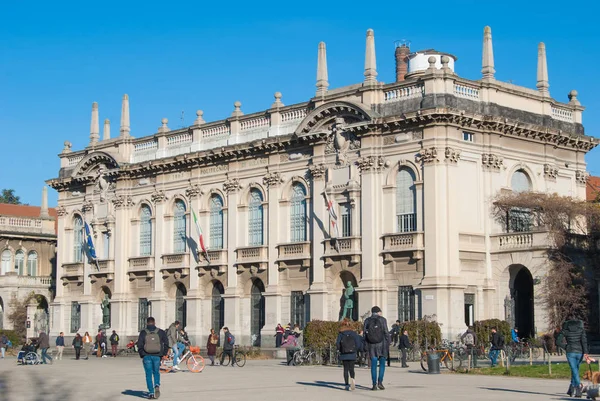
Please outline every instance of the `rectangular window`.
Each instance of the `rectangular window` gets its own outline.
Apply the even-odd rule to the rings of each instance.
[[[307,322],[309,321],[310,311],[309,294],[305,294],[301,291],[291,291],[291,312],[290,323],[294,324],[298,324],[300,328],[304,328]]]
[[[80,328],[81,324],[81,308],[78,302],[74,301],[73,300],[71,307],[71,325],[70,329],[71,333],[77,333]]]
[[[467,326],[471,326],[474,324],[475,318],[474,313],[475,299],[475,295],[473,294],[464,294],[464,317],[465,325]]]
[[[103,235],[103,245],[104,259],[110,259],[110,235],[108,232],[104,232]]]
[[[340,204],[341,226],[341,237],[351,237],[351,208],[348,203],[344,203]]]
[[[469,142],[474,142],[474,134],[472,133],[467,132],[463,132],[463,140]]]
[[[149,302],[147,298],[140,298],[139,300],[138,317],[138,331],[143,331],[146,327],[146,321],[149,316]]]
[[[415,320],[415,292],[412,286],[400,286],[398,289],[398,319],[402,322]]]
[[[508,232],[528,232],[532,230],[533,222],[533,217],[531,211],[527,209],[519,208],[514,208],[508,211]]]

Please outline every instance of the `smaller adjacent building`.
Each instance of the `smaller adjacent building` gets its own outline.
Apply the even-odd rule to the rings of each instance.
[[[36,206],[5,204],[0,204],[0,329],[12,329],[14,324],[6,317],[10,314],[12,305],[11,300],[16,298],[22,301],[32,293],[36,295],[27,307],[28,337],[34,336],[37,331],[42,329],[47,331],[50,325],[48,308],[54,297],[55,289],[57,232],[56,219],[56,210],[48,207],[46,186],[42,194],[42,206]]]
[[[586,200],[589,202],[600,202],[600,177],[596,176],[589,176],[587,181],[586,188]]]

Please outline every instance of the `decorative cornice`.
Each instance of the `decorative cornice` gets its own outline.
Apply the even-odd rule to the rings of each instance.
[[[430,147],[432,148],[427,148],[421,149],[421,151],[416,155],[415,159],[417,163],[421,163],[425,164],[432,163],[438,161],[438,152],[436,148],[434,147]]]
[[[165,191],[159,190],[157,191],[155,191],[151,196],[151,201],[156,204],[156,203],[160,203],[166,200],[168,198],[167,197],[164,192]]]
[[[582,185],[586,185],[589,175],[586,171],[582,170],[577,170],[576,173],[576,181],[577,183]]]
[[[200,185],[196,184],[193,185],[191,185],[185,190],[185,194],[188,199],[190,199],[196,197],[204,193],[201,189]]]
[[[283,180],[279,172],[273,172],[271,173],[267,173],[263,178],[263,184],[268,187],[276,186],[280,184]]]
[[[134,205],[135,203],[130,196],[120,195],[118,195],[112,200],[113,204],[116,209],[124,207],[129,207]]]
[[[318,164],[316,165],[311,165],[308,167],[309,173],[312,178],[316,180],[324,178],[326,170],[327,170],[326,166],[323,164]]]
[[[357,166],[361,173],[372,171],[379,171],[389,166],[389,162],[384,161],[383,156],[366,156],[364,157],[360,157],[356,162]]]
[[[55,209],[58,217],[62,217],[68,214],[68,213],[65,207],[63,206],[59,206]]]
[[[454,163],[458,163],[459,160],[461,155],[461,150],[458,150],[450,147],[446,147],[445,152],[445,157],[447,162]]]
[[[544,164],[544,176],[549,179],[556,179],[558,175],[558,168],[554,165],[548,164]]]
[[[493,154],[482,154],[482,166],[483,168],[497,171],[501,170],[504,166],[504,159],[501,157],[497,155]]]
[[[242,187],[240,183],[239,179],[235,178],[227,180],[223,184],[223,188],[226,193],[232,193],[238,191]]]

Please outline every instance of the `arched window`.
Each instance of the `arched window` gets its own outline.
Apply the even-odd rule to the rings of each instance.
[[[1,274],[3,275],[11,271],[11,267],[12,253],[9,249],[7,249],[2,252],[1,257]]]
[[[216,194],[211,197],[210,202],[210,247],[213,249],[222,249],[223,247],[223,202],[222,198]]]
[[[15,253],[15,269],[18,275],[24,275],[24,264],[25,256],[24,251],[20,250]]]
[[[181,200],[176,200],[174,207],[174,252],[178,253],[185,252],[186,248],[187,234],[187,227],[186,210],[185,203]]]
[[[513,174],[511,181],[511,187],[514,192],[524,192],[531,191],[531,181],[527,173],[523,170],[516,170]]]
[[[28,253],[27,258],[27,274],[30,276],[37,276],[37,272],[38,256],[36,252],[32,251]]]
[[[413,171],[405,168],[401,168],[396,177],[396,205],[397,227],[397,232],[411,232],[416,231],[416,195],[415,176]]]
[[[531,210],[526,208],[511,208],[508,213],[508,226],[507,228],[509,232],[524,232],[531,231],[532,228],[533,218]],[[528,174],[524,170],[520,169],[513,173],[511,180],[511,187],[513,191],[518,193],[531,191],[532,189],[531,181]]]
[[[152,256],[152,211],[148,205],[142,205],[140,213],[140,229],[139,246],[140,256]]]
[[[255,188],[250,191],[249,210],[248,232],[249,240],[249,246],[258,246],[263,245],[263,204],[262,206],[263,198],[261,192]]]
[[[76,215],[74,218],[73,225],[73,263],[82,263],[83,261],[84,238],[83,231],[83,221],[80,216]]]
[[[290,223],[291,234],[290,237],[292,242],[301,242],[307,240],[306,229],[307,214],[306,193],[305,187],[299,183],[295,183],[292,188]]]

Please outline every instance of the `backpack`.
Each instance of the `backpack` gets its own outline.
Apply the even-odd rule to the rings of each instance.
[[[354,339],[354,337],[351,332],[348,332],[343,334],[340,343],[340,353],[343,354],[352,354],[356,352],[357,350],[356,343]]]
[[[472,333],[467,333],[465,336],[464,341],[465,345],[474,345],[474,337]]]
[[[381,319],[377,318],[371,318],[367,327],[366,332],[366,337],[367,341],[371,344],[377,344],[383,342],[384,338],[384,334]]]
[[[230,345],[234,345],[235,343],[235,338],[233,334],[230,334],[230,336],[228,340],[228,341]]]
[[[503,335],[501,334],[499,334],[498,342],[498,346],[499,348],[503,348],[505,345],[505,339]]]
[[[146,335],[144,345],[144,351],[148,354],[154,355],[158,355],[162,354],[162,345],[159,334],[158,330],[152,332],[147,329],[145,329]]]

